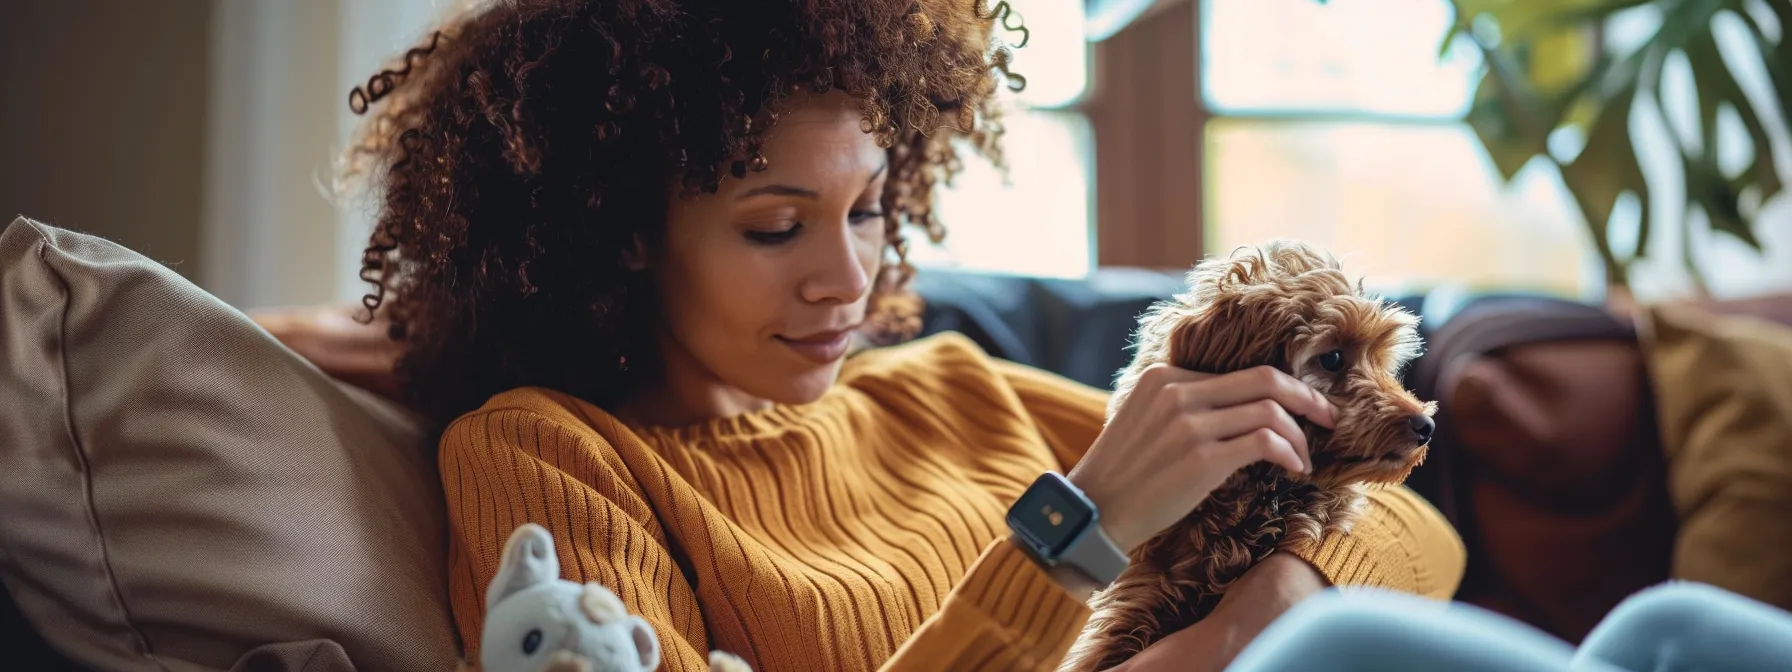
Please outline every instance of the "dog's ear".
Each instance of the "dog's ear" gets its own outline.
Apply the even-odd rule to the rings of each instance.
[[[1107,412],[1111,418],[1150,365],[1164,363],[1208,373],[1225,373],[1268,364],[1286,370],[1290,337],[1326,293],[1349,293],[1349,287],[1326,287],[1324,291],[1302,290],[1291,278],[1323,276],[1341,278],[1336,261],[1320,249],[1294,242],[1273,241],[1262,246],[1241,248],[1228,257],[1207,259],[1196,265],[1187,275],[1187,292],[1155,305],[1142,316],[1133,340],[1135,353],[1131,364],[1117,375]]]
[[[1257,366],[1275,366],[1285,370],[1290,333],[1303,324],[1308,297],[1285,288],[1286,280],[1323,266],[1327,262],[1301,246],[1273,245],[1237,252],[1227,259],[1206,261],[1191,272],[1191,294],[1184,298],[1187,306],[1168,331],[1168,361],[1184,368],[1211,373],[1227,373]]]
[[[1183,368],[1210,373],[1227,373],[1265,365],[1287,370],[1287,351],[1290,333],[1302,324],[1295,299],[1277,295],[1272,287],[1238,287],[1220,294],[1203,310],[1178,323],[1170,334],[1169,349],[1171,363]]]

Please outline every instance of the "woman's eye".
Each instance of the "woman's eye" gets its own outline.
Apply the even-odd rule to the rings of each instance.
[[[1329,372],[1337,372],[1343,369],[1344,361],[1344,353],[1340,350],[1333,350],[1323,354],[1318,357],[1318,364],[1325,370]]]
[[[802,223],[794,223],[789,228],[773,231],[749,231],[745,233],[746,237],[755,243],[763,245],[777,245],[793,239],[802,227]]]
[[[884,213],[879,211],[856,210],[849,213],[849,221],[854,224],[859,224],[873,221],[880,220],[884,217]]]

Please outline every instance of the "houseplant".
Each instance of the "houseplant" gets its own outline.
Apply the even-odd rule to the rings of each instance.
[[[1467,121],[1506,180],[1536,158],[1555,164],[1585,221],[1594,247],[1603,264],[1610,303],[1629,302],[1629,266],[1645,255],[1652,234],[1672,225],[1682,237],[1683,260],[1696,291],[1704,293],[1704,280],[1692,252],[1689,213],[1702,210],[1712,229],[1761,250],[1755,227],[1759,206],[1781,190],[1765,115],[1749,100],[1721,52],[1714,20],[1727,14],[1747,27],[1742,53],[1758,54],[1765,68],[1772,99],[1784,116],[1792,109],[1792,46],[1785,35],[1792,30],[1792,0],[1452,0],[1457,20],[1442,45],[1448,50],[1456,39],[1468,40],[1484,55],[1484,74]],[[1663,98],[1663,70],[1676,53],[1684,56],[1696,85],[1698,139],[1668,135],[1678,151],[1686,192],[1686,212],[1650,212],[1649,192],[1629,125],[1632,109],[1648,96],[1657,104],[1643,106],[1657,114],[1674,102]],[[1637,47],[1619,50],[1600,44],[1611,19],[1621,11],[1658,11],[1661,21]],[[1742,124],[1753,148],[1741,167],[1719,166],[1719,117],[1733,114]],[[1633,249],[1616,250],[1608,233],[1616,202],[1628,191],[1642,207]],[[1585,146],[1570,157],[1550,150],[1549,137],[1560,129],[1576,129]]]

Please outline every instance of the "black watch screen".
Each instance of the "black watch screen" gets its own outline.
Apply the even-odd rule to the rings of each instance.
[[[1027,537],[1033,546],[1053,559],[1081,534],[1094,518],[1094,513],[1079,494],[1071,490],[1069,485],[1054,474],[1047,474],[1038,479],[1010,508],[1010,526]]]

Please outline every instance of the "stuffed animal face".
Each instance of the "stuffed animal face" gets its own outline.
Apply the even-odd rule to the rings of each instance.
[[[645,672],[659,668],[660,646],[652,628],[644,619],[628,614],[621,600],[603,586],[593,583],[581,585],[560,579],[558,563],[550,534],[537,524],[526,524],[515,530],[507,543],[500,567],[487,593],[487,612],[481,640],[480,663],[485,672],[545,672],[550,671],[607,672]]]

